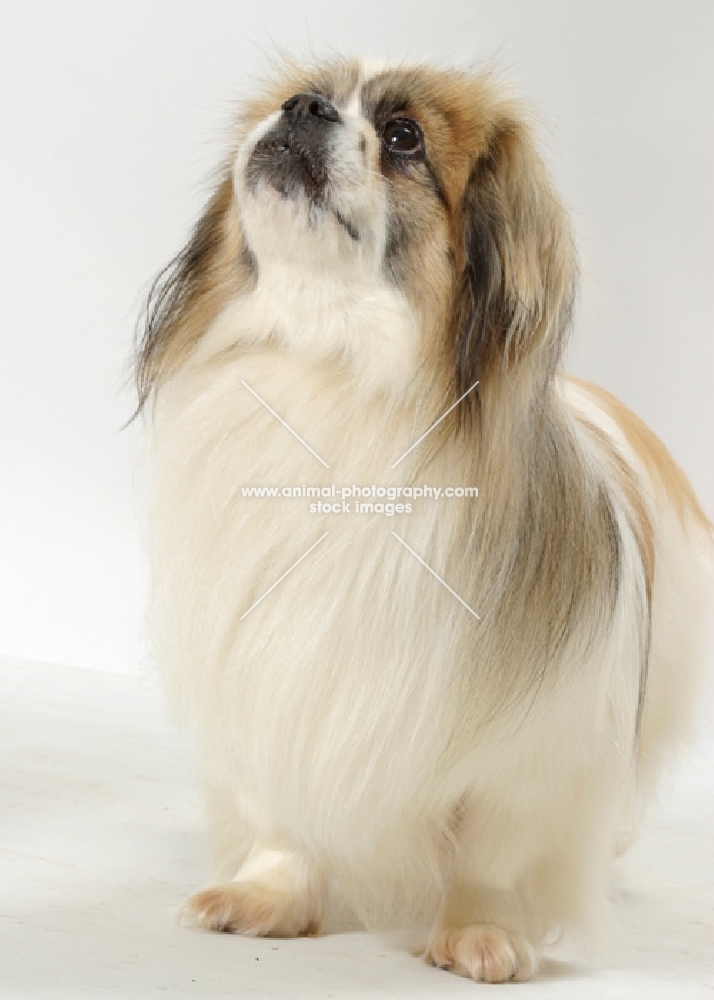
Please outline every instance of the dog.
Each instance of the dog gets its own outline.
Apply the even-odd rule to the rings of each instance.
[[[650,430],[607,391],[559,372],[577,285],[577,262],[569,219],[534,144],[527,114],[489,75],[344,60],[313,66],[286,63],[257,97],[243,104],[216,189],[185,247],[152,286],[137,348],[139,407],[147,414],[150,472],[151,623],[155,653],[169,702],[200,748],[215,855],[215,884],[185,901],[183,918],[202,927],[251,935],[318,934],[335,899],[344,900],[365,927],[408,931],[428,962],[479,981],[525,980],[535,974],[547,935],[569,927],[596,933],[604,910],[611,858],[650,796],[666,760],[690,734],[703,675],[712,568],[712,528],[683,473]]]

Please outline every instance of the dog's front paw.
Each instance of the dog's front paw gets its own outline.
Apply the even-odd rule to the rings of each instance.
[[[426,950],[425,960],[432,965],[481,982],[494,983],[529,980],[534,974],[538,964],[537,954],[533,946],[522,937],[488,924],[481,924],[458,928],[444,928],[436,932]]]
[[[319,920],[309,912],[303,901],[288,893],[255,882],[241,881],[214,886],[194,893],[185,900],[179,911],[179,920],[183,923],[202,927],[209,930],[237,933],[249,936],[294,937],[302,935],[315,935],[319,933]]]

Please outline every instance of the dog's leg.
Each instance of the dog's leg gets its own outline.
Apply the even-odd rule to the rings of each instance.
[[[183,903],[179,916],[186,922],[212,930],[232,932],[252,936],[292,937],[302,935],[315,935],[319,933],[327,895],[327,881],[296,851],[270,848],[255,844],[232,881],[213,886],[193,894]]]
[[[230,881],[241,868],[256,842],[255,832],[245,820],[237,806],[232,792],[212,776],[208,776],[205,788],[205,802],[212,857],[212,871],[210,879],[211,883],[221,883]]]
[[[477,887],[457,879],[451,886],[433,927],[425,953],[425,960],[433,965],[476,980],[491,983],[526,980],[532,977],[538,967],[538,957],[535,947],[516,928],[518,922],[511,918],[519,908],[514,893]]]
[[[560,783],[550,780],[530,790],[524,789],[514,799],[529,804],[527,809],[498,810],[487,805],[465,801],[459,816],[459,839],[451,880],[427,943],[425,958],[433,964],[479,981],[496,982],[527,980],[538,970],[539,949],[548,937],[569,926],[596,938],[602,930],[607,913],[606,892],[615,831],[629,767],[626,757],[618,774],[618,755],[610,756],[602,767],[559,774]]]

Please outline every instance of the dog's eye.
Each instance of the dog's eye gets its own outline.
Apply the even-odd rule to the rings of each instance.
[[[422,132],[417,123],[409,119],[399,118],[387,122],[382,133],[382,139],[389,152],[402,156],[416,157],[424,152]]]

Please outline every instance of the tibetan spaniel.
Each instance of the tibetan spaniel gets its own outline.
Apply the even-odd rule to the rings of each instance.
[[[182,914],[202,927],[251,935],[293,936],[319,933],[336,898],[367,927],[405,931],[430,963],[485,982],[528,979],[548,936],[568,928],[596,928],[607,891],[609,863],[641,810],[671,749],[689,732],[702,679],[713,531],[684,475],[652,432],[607,391],[558,372],[571,318],[577,274],[571,227],[519,108],[486,75],[345,61],[307,68],[291,64],[239,112],[232,147],[213,194],[186,245],[152,287],[137,351],[138,397],[150,423],[152,626],[156,656],[170,702],[200,748],[215,855],[214,884],[188,898]]]

